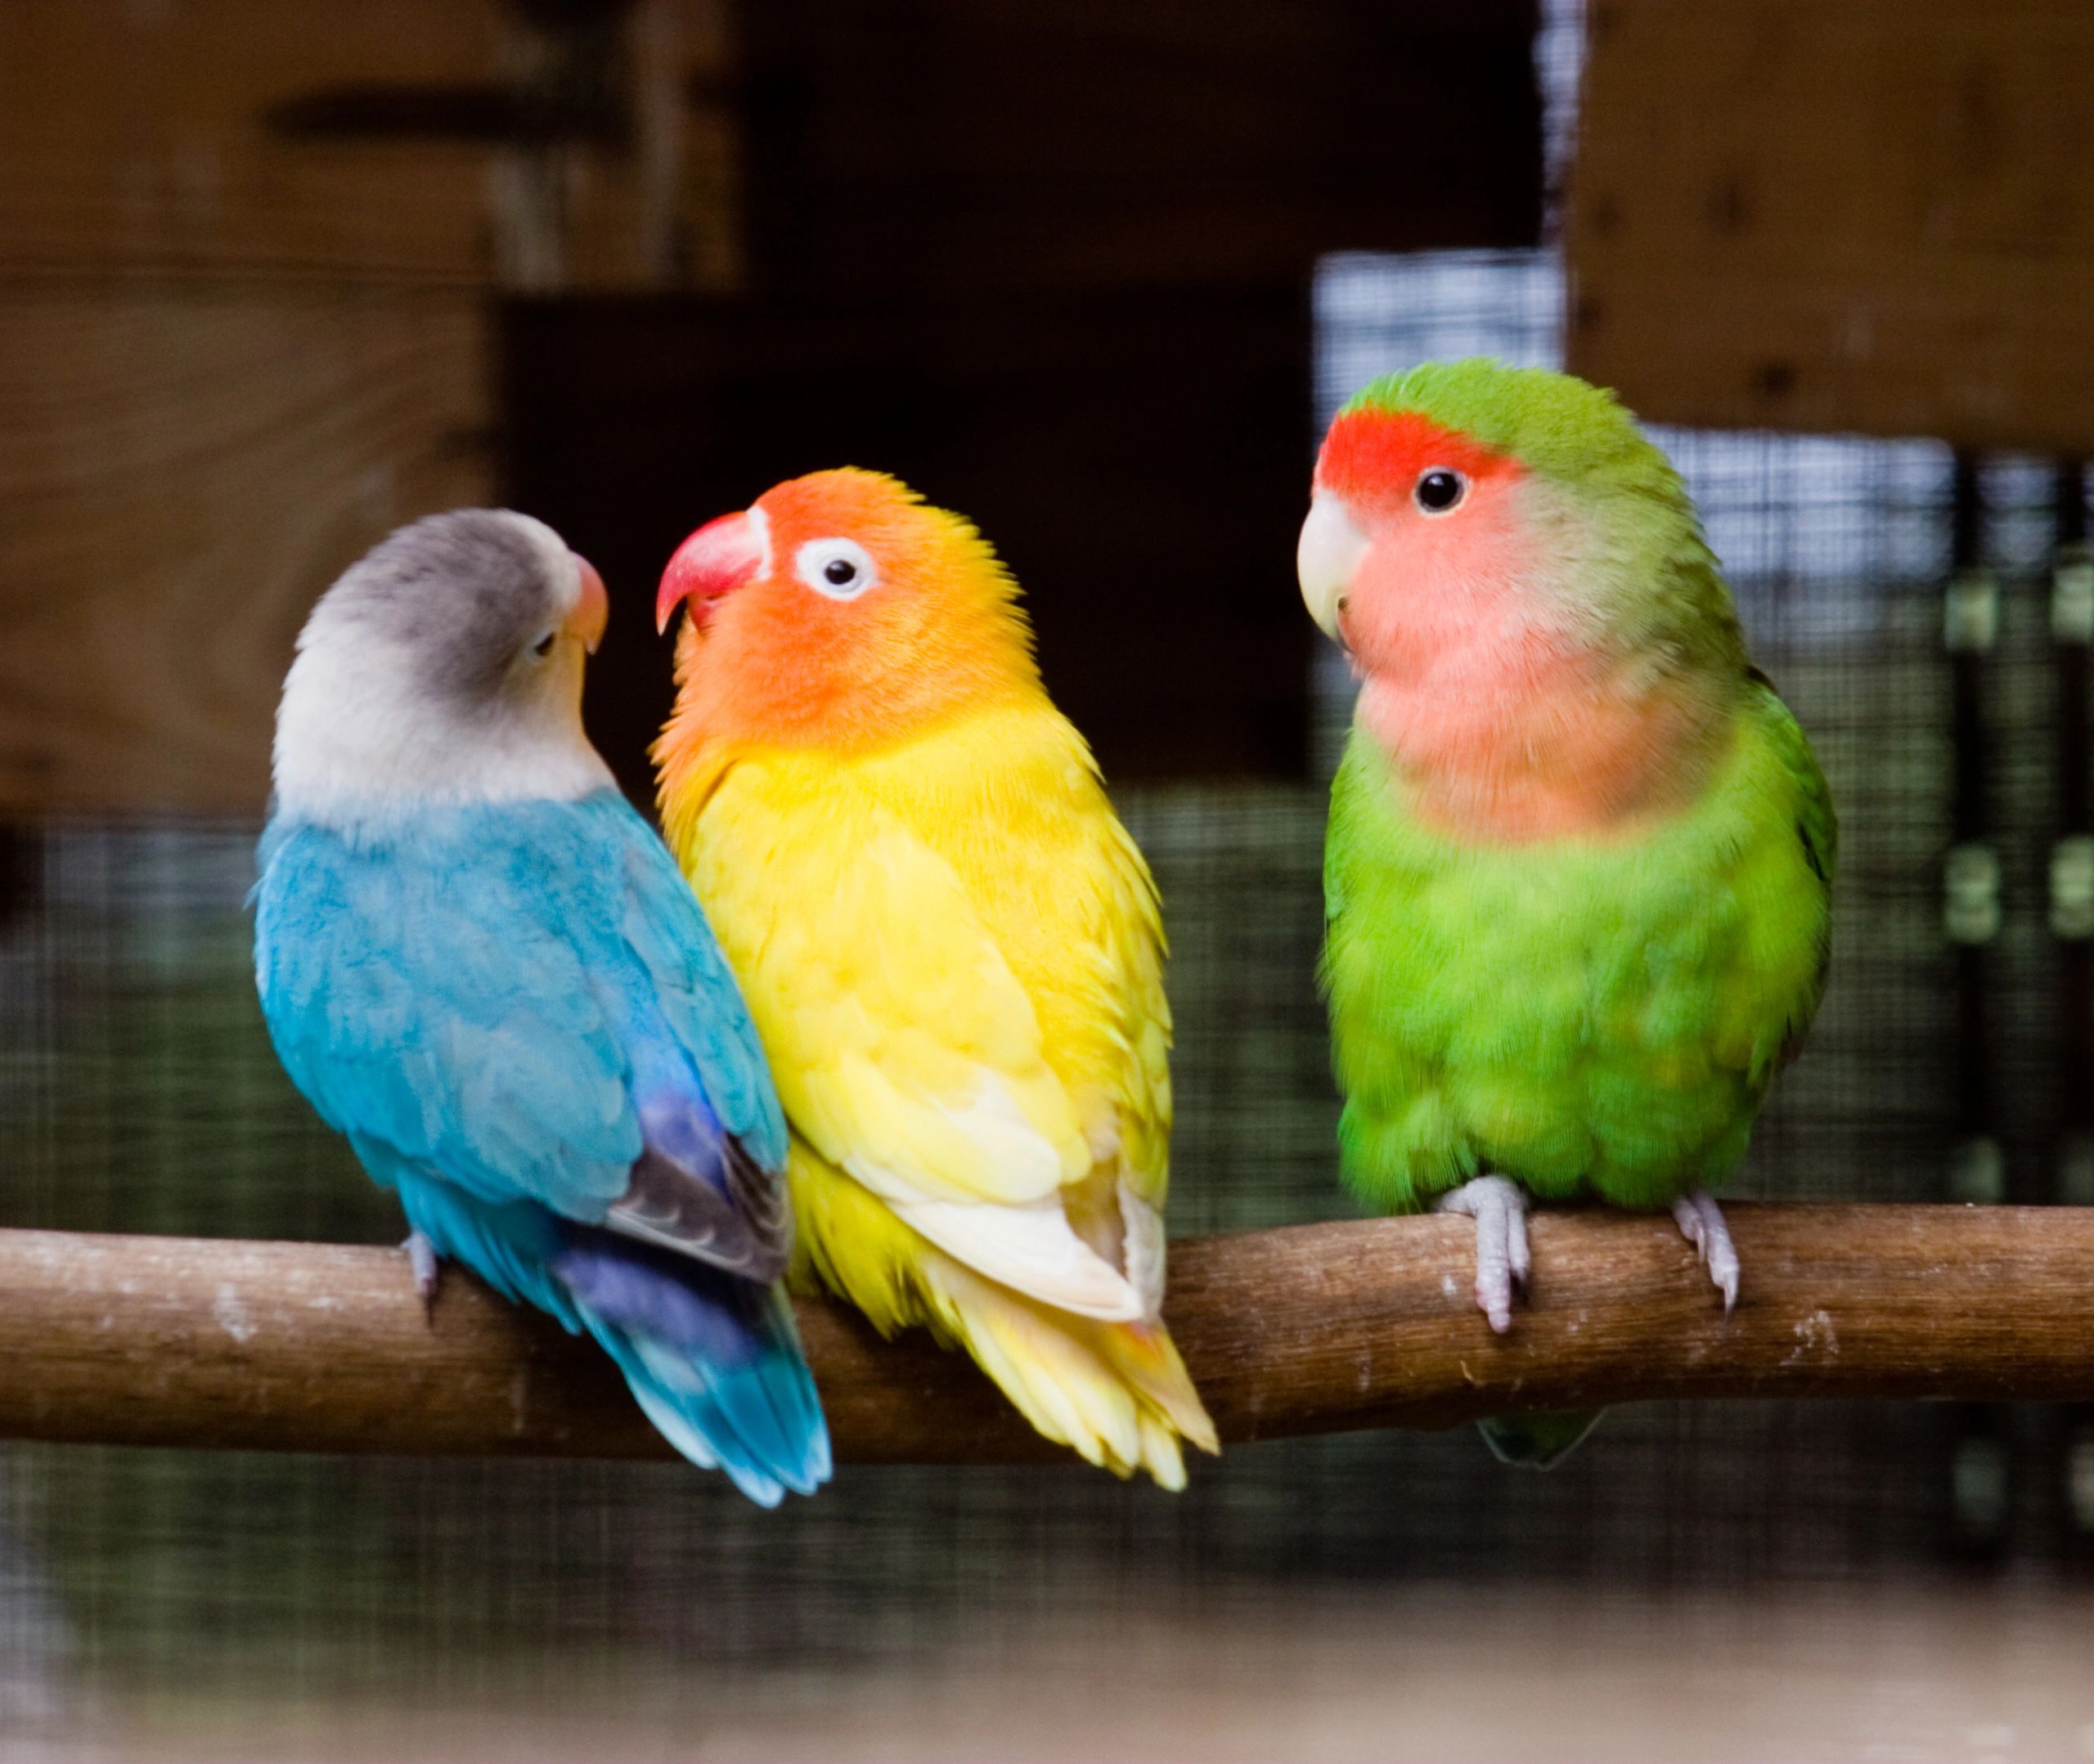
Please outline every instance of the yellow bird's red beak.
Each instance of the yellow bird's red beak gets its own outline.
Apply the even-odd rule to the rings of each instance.
[[[665,631],[678,606],[688,603],[693,620],[702,630],[724,596],[757,576],[765,568],[767,551],[762,513],[752,509],[720,516],[697,529],[679,546],[663,572],[656,604],[658,632]]]

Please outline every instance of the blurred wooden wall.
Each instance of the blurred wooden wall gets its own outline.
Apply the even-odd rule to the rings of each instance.
[[[647,0],[607,17],[555,6],[507,9],[493,0],[370,0],[317,7],[264,0],[22,0],[0,9],[0,809],[19,815],[145,808],[254,815],[266,797],[269,720],[294,632],[317,591],[386,530],[425,511],[489,499],[497,490],[492,295],[501,289],[720,285],[735,272],[727,137],[687,95],[721,53],[723,18],[709,0]]]
[[[1117,772],[1286,770],[1301,761],[1306,642],[1288,563],[1309,456],[1309,273],[1325,249],[1530,241],[1541,213],[1531,0],[1326,0],[1231,12],[1191,0],[365,0],[326,7],[238,0],[11,0],[0,26],[0,813],[260,810],[273,699],[305,608],[335,573],[393,525],[438,507],[501,497],[551,518],[607,572],[618,615],[591,688],[591,728],[635,788],[668,691],[667,656],[642,614],[663,558],[686,527],[790,474],[850,459],[904,471],[980,518],[1031,590],[1050,677]]]
[[[2094,73],[2094,3],[2064,0],[1593,0],[1580,147],[1573,181],[1568,248],[1575,285],[1568,353],[1575,370],[1617,388],[1643,416],[1685,424],[1938,436],[1962,446],[2094,455],[2094,134],[2087,92]]]

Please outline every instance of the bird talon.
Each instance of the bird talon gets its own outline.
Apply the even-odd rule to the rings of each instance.
[[[1742,1270],[1729,1231],[1716,1201],[1704,1190],[1696,1187],[1675,1201],[1672,1214],[1683,1236],[1695,1247],[1698,1261],[1723,1295],[1726,1317],[1736,1309]]]
[[[433,1241],[417,1228],[400,1246],[408,1258],[413,1285],[428,1319],[432,1321],[441,1282],[441,1267]]]
[[[1532,1268],[1526,1222],[1526,1196],[1517,1184],[1499,1175],[1480,1176],[1438,1198],[1434,1210],[1472,1217],[1476,1223],[1475,1298],[1494,1334],[1508,1334],[1512,1326],[1512,1306],[1515,1288],[1525,1291]]]

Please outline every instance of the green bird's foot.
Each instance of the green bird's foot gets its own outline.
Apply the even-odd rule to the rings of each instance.
[[[1741,1264],[1726,1223],[1715,1199],[1698,1187],[1674,1202],[1673,1214],[1683,1236],[1696,1249],[1714,1284],[1723,1294],[1726,1317],[1734,1310],[1739,1290]]]
[[[1545,1471],[1554,1468],[1582,1441],[1602,1417],[1603,1410],[1548,1412],[1485,1418],[1476,1425],[1487,1445],[1499,1462],[1517,1469]]]
[[[1503,1176],[1484,1174],[1438,1197],[1433,1210],[1471,1217],[1476,1223],[1475,1296],[1494,1332],[1503,1334],[1510,1331],[1514,1287],[1525,1290],[1532,1269],[1526,1224],[1528,1196],[1518,1184]]]
[[[432,1317],[439,1288],[441,1275],[439,1262],[433,1241],[420,1230],[415,1230],[400,1246],[408,1258],[412,1281],[427,1317]]]

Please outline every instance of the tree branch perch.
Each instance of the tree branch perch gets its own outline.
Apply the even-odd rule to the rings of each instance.
[[[1226,1442],[1398,1425],[1440,1426],[1494,1412],[1679,1398],[1798,1397],[2094,1400],[2094,1209],[1738,1205],[1728,1214],[1745,1271],[1741,1304],[1731,1318],[1667,1217],[1546,1211],[1532,1221],[1536,1288],[1506,1338],[1494,1338],[1470,1297],[1472,1230],[1465,1220],[1431,1217],[1293,1228],[1174,1245],[1167,1317]],[[371,1247],[0,1231],[0,1438],[386,1453],[667,1457],[600,1353],[449,1269],[433,1322],[425,1318],[399,1252]],[[801,1320],[842,1460],[1014,1463],[1054,1457],[963,1357],[936,1349],[921,1332],[886,1344],[843,1306],[803,1300]]]

